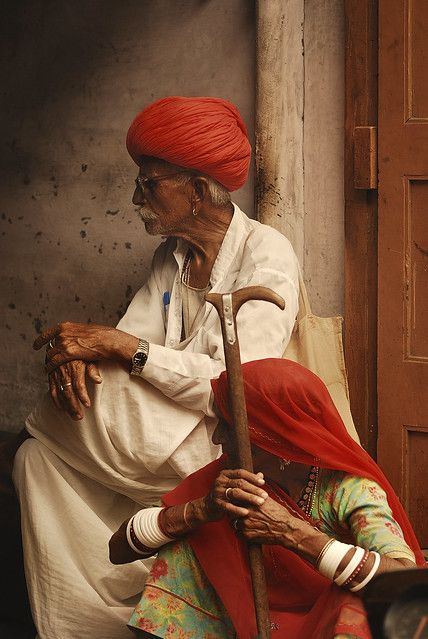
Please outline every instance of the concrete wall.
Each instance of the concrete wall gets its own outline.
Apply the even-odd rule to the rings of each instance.
[[[20,430],[24,418],[44,384],[43,355],[32,352],[31,343],[41,329],[65,319],[114,324],[123,313],[129,300],[145,279],[153,250],[159,239],[148,238],[130,203],[136,169],[126,152],[124,140],[129,122],[141,108],[156,98],[172,94],[221,96],[236,102],[251,132],[253,128],[254,78],[254,6],[250,0],[64,0],[10,0],[2,4],[1,37],[1,58],[2,116],[0,120],[1,157],[0,248],[4,269],[0,284],[1,318],[0,428]],[[235,199],[251,215],[253,207],[252,179]]]
[[[114,324],[146,276],[157,239],[146,236],[130,202],[136,170],[123,145],[130,119],[148,102],[168,94],[223,96],[238,104],[252,135],[254,118],[254,61],[255,23],[252,0],[68,0],[7,0],[2,5],[0,69],[2,86],[0,182],[0,249],[4,271],[0,281],[1,315],[0,429],[19,430],[38,393],[46,387],[41,355],[31,351],[32,340],[41,329],[65,319]],[[301,151],[303,167],[304,215],[299,217],[304,240],[303,268],[315,311],[324,315],[342,312],[343,301],[343,9],[341,0],[300,0],[299,25],[302,35],[296,55],[304,56],[302,79],[304,91]],[[253,179],[234,198],[250,215],[253,210]]]

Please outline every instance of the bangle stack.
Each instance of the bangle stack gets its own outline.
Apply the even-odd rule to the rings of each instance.
[[[348,579],[346,579],[342,585],[347,586],[352,583],[363,567],[368,559],[370,555],[369,551],[365,550],[362,558],[357,566]]]
[[[369,573],[362,582],[351,588],[350,587],[350,591],[355,592],[360,590],[367,585],[374,576],[378,570],[380,561],[380,556],[378,552],[373,551],[368,554],[373,554],[375,557],[373,566]]]
[[[349,586],[360,573],[367,561],[370,555],[374,555],[374,563],[368,575],[358,584],[350,588],[351,592],[356,592],[365,587],[374,576],[378,569],[380,561],[380,555],[376,552],[366,550],[358,546],[354,546],[340,542],[334,539],[330,539],[324,546],[316,559],[315,566],[322,575],[331,580],[338,586],[345,587]],[[355,551],[346,566],[339,575],[335,577],[336,572],[343,559],[351,548]]]
[[[332,543],[328,542],[325,547],[325,552],[321,551],[322,555],[317,567],[320,573],[330,580],[333,580],[336,572],[342,560],[349,550],[354,548],[354,546],[340,542],[334,539]]]
[[[128,544],[137,554],[148,557],[153,554],[153,549],[146,546],[140,542],[136,535],[133,525],[134,516],[128,522],[126,530],[126,535]]]
[[[165,509],[161,508],[147,508],[139,511],[129,520],[126,533],[129,546],[136,552],[140,554],[153,554],[153,550],[173,541],[173,538],[165,534],[159,523],[160,513]]]

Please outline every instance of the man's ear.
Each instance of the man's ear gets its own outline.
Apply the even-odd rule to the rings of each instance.
[[[205,199],[207,195],[208,191],[208,182],[206,178],[202,176],[195,176],[191,178],[191,182],[194,192],[194,204],[201,204]]]

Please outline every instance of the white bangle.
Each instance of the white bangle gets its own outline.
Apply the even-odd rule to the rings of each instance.
[[[133,517],[131,517],[127,524],[126,533],[128,544],[134,551],[140,555],[147,555],[147,552],[145,552],[141,550],[136,547],[132,540],[130,531],[132,526],[133,526]]]
[[[350,587],[350,591],[355,592],[356,592],[363,588],[374,576],[378,569],[380,562],[380,554],[374,551],[371,553],[375,555],[375,558],[374,563],[372,567],[372,568],[366,577],[362,582],[351,588]]]
[[[357,567],[364,556],[365,550],[358,546],[355,548],[355,552],[353,556],[348,563],[344,570],[338,576],[334,581],[337,586],[342,586],[345,582],[351,575]]]
[[[336,571],[340,563],[349,550],[355,548],[355,546],[349,544],[345,544],[336,540],[327,549],[320,562],[318,568],[319,572],[328,579],[333,580]]]
[[[133,516],[133,527],[136,538],[145,546],[151,548],[157,548],[170,542],[174,539],[165,535],[159,526],[158,521],[159,514],[164,508],[154,507],[140,510]]]

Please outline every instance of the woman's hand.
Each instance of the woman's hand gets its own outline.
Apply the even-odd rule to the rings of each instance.
[[[302,551],[307,558],[311,558],[314,553],[316,557],[320,549],[319,545],[326,536],[315,528],[290,508],[276,502],[260,487],[265,483],[262,473],[255,474],[242,470],[224,470],[217,478],[210,497],[213,509],[234,519],[234,529],[250,542],[265,544],[279,544],[286,548]]]
[[[265,482],[262,473],[255,474],[242,469],[236,469],[232,470],[228,469],[222,471],[216,479],[212,490],[210,494],[206,499],[207,511],[211,521],[226,515],[232,518],[245,517],[249,512],[249,507],[261,507],[269,496],[262,488]]]
[[[304,538],[313,534],[318,535],[319,533],[313,526],[299,517],[286,507],[277,503],[276,501],[269,497],[258,508],[250,508],[247,515],[239,519],[236,525],[237,531],[246,539],[251,542],[263,544],[279,544],[288,549],[297,550],[300,546]]]
[[[98,367],[94,362],[85,362],[81,360],[75,360],[64,364],[62,364],[48,375],[49,383],[49,389],[52,400],[57,408],[66,412],[75,420],[81,420],[83,417],[83,407],[90,407],[91,403],[87,389],[87,381],[86,377],[96,384],[103,382]]]
[[[33,342],[33,349],[38,350],[46,344],[51,343],[46,353],[46,370],[48,374],[63,364],[75,360],[81,360],[89,362],[105,359],[118,361],[129,366],[138,345],[138,338],[112,327],[93,324],[85,324],[69,322],[64,322],[45,331]]]
[[[112,563],[117,565],[129,563],[142,558],[142,556],[134,551],[129,545],[127,540],[126,531],[129,519],[127,519],[122,523],[120,527],[112,536],[109,541],[109,558]],[[156,549],[154,549],[153,554],[156,554]]]

